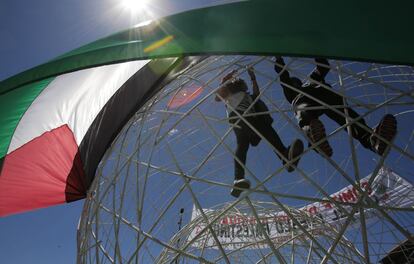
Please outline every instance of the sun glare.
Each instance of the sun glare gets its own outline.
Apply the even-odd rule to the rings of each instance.
[[[122,4],[124,8],[129,10],[132,12],[145,11],[146,7],[147,9],[148,0],[122,0]]]

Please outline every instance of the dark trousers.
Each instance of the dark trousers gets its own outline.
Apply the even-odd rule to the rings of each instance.
[[[346,119],[343,115],[347,114],[351,119],[355,119],[359,117],[359,114],[349,107],[337,107],[344,104],[343,97],[323,87],[311,87],[302,87],[301,89],[305,94],[298,94],[294,101],[292,103],[295,109],[295,115],[299,123],[299,125],[306,133],[309,128],[309,124],[312,119],[316,119],[320,116],[324,114],[341,126],[346,125]],[[350,126],[353,138],[357,139],[365,148],[371,149],[370,136],[372,130],[366,124],[365,119],[361,119]],[[330,106],[332,106],[337,110],[343,114],[342,115],[328,108],[315,110],[307,110],[303,108],[312,107],[326,107],[305,95],[308,94]]]
[[[261,138],[243,121],[241,120],[236,124],[235,124],[239,119],[235,113],[230,113],[230,123],[234,124],[238,127],[234,127],[233,130],[236,136],[237,144],[235,155],[241,164],[234,158],[234,163],[235,179],[244,179],[245,171],[243,167],[246,163],[247,153],[250,145],[255,146],[259,143]],[[259,117],[246,117],[245,119],[279,152],[285,155],[287,151],[280,138],[270,123],[266,122],[262,118],[258,116]]]

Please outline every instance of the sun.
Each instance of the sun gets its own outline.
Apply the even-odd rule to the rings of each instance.
[[[132,12],[145,11],[147,8],[148,0],[122,0],[122,4],[124,8]]]

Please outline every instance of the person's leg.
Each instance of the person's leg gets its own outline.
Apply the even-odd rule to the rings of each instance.
[[[351,129],[353,138],[357,139],[365,148],[371,149],[371,146],[369,138],[372,133],[372,128],[368,127],[364,119],[362,117],[360,120],[355,123],[351,125]],[[347,107],[345,112],[345,109],[341,109],[341,112],[346,113],[349,115],[351,119],[356,119],[360,117],[360,116],[357,112],[352,109],[348,107]]]
[[[302,82],[298,78],[294,77],[291,77],[290,74],[285,66],[285,65],[284,61],[282,57],[275,57],[275,60],[274,69],[278,75],[280,79],[280,83],[283,89],[283,92],[287,101],[291,104],[295,97],[299,95],[299,93],[295,90],[291,88],[293,87],[298,88],[298,89],[302,86]]]
[[[245,131],[242,129],[234,129],[236,136],[237,145],[235,153],[236,159],[235,157],[234,162],[235,180],[244,179],[245,171],[243,166],[245,166],[247,157],[247,153],[249,148],[249,138]],[[239,161],[236,160],[238,159]]]
[[[234,176],[235,178],[234,183],[234,187],[231,191],[231,195],[235,197],[239,197],[243,189],[250,189],[250,183],[245,177],[245,171],[244,167],[246,163],[247,154],[249,146],[249,139],[248,135],[244,126],[242,124],[242,128],[235,128],[234,131],[236,135],[237,147],[235,152],[234,165]]]
[[[302,96],[294,102],[295,116],[301,129],[304,131],[308,138],[310,143],[313,144],[318,143],[317,148],[313,149],[317,152],[321,152],[325,153],[328,157],[332,157],[333,151],[329,143],[326,139],[326,132],[323,124],[318,118],[324,111],[316,109],[310,110],[306,108],[319,107],[322,106],[306,96]]]
[[[374,130],[367,126],[366,122],[362,118],[355,123],[350,126],[351,128],[352,137],[358,140],[361,144],[361,145],[377,154],[382,155],[388,145],[388,143],[392,141],[395,136],[397,132],[397,121],[393,115],[387,114],[381,120]],[[327,110],[326,113],[329,117],[340,125],[345,125],[346,121],[345,117],[331,110]],[[360,115],[352,109],[348,107],[337,109],[344,114],[348,114],[351,120],[356,119],[360,117]],[[387,141],[381,140],[375,135],[378,135]]]
[[[360,117],[360,115],[350,107],[343,108],[343,107],[340,108],[336,107],[344,104],[344,100],[342,96],[330,92],[323,88],[319,88],[323,94],[322,99],[325,103],[336,108],[341,114],[337,113],[337,112],[327,108],[323,111],[327,116],[341,126],[346,125],[346,120],[345,115],[349,116],[351,121]],[[366,125],[365,120],[361,118],[350,126],[352,135],[352,137],[356,139],[366,148],[372,150],[370,139],[372,129]],[[344,131],[349,131],[346,127]],[[324,89],[325,91],[321,90]]]
[[[254,126],[261,135],[277,150],[276,154],[278,155],[280,159],[283,159],[279,156],[282,155],[287,158],[287,149],[283,143],[279,136],[272,126],[270,124],[266,124],[262,122],[256,122],[255,121]]]
[[[272,126],[269,124],[258,123],[255,127],[272,146],[276,149],[275,153],[281,160],[284,165],[287,161],[296,160],[291,164],[294,166],[289,166],[286,168],[288,172],[292,172],[298,164],[300,157],[298,158],[303,152],[303,143],[297,138],[287,149],[281,140],[279,136]]]

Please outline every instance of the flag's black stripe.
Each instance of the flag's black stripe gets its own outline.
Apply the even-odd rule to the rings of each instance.
[[[157,92],[166,84],[171,81],[183,71],[191,65],[200,61],[202,57],[187,57],[183,59],[171,58],[153,60],[137,72],[126,82],[120,88],[103,107],[89,128],[82,141],[79,147],[79,151],[85,174],[85,179],[74,179],[72,178],[67,180],[66,197],[68,201],[77,200],[73,198],[73,185],[68,183],[80,182],[84,190],[79,190],[80,193],[84,193],[92,183],[96,169],[106,150],[111,144],[123,127],[140,107],[141,107]],[[70,173],[70,177],[79,177],[79,173]],[[79,170],[74,165],[73,170]]]
[[[1,174],[2,168],[4,160],[4,157],[3,157],[1,158],[0,159],[0,176]]]

